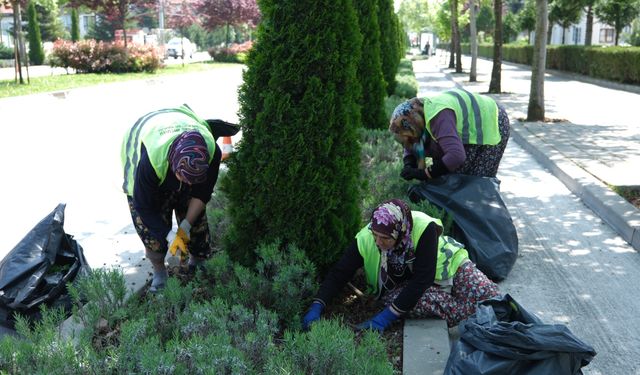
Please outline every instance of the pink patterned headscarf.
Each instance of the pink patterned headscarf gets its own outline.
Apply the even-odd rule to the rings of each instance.
[[[209,154],[205,140],[199,132],[195,131],[190,131],[183,133],[175,139],[170,148],[169,155],[169,161],[171,166],[171,170],[181,176],[187,182],[191,184],[197,184],[206,181],[207,177]]]
[[[380,204],[373,212],[369,226],[372,231],[387,235],[393,238],[397,241],[394,250],[413,250],[413,244],[411,238],[411,234],[413,223],[411,212],[409,206],[403,201],[399,199],[391,199]]]

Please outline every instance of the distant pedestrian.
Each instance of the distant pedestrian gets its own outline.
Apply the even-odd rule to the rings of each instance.
[[[430,46],[430,44],[428,40],[427,43],[425,45],[424,50],[424,54],[428,56],[429,56]]]
[[[425,181],[450,173],[456,173],[488,177],[495,177],[510,134],[509,121],[506,111],[490,97],[478,94],[473,94],[463,89],[453,89],[431,98],[413,98],[397,106],[391,117],[389,129],[397,141],[403,145],[404,149],[403,157],[404,167],[401,172],[401,177],[407,180],[415,179]],[[432,165],[427,165],[427,157],[432,159]]]
[[[386,307],[371,319],[358,325],[357,329],[368,329],[383,331],[401,317],[441,317],[452,327],[475,312],[476,302],[499,295],[498,287],[469,260],[467,252],[462,245],[451,238],[442,235],[442,222],[419,211],[411,211],[405,201],[393,199],[382,203],[373,211],[370,223],[359,231],[341,258],[329,272],[303,320],[303,328],[308,329],[313,322],[319,319],[325,307],[353,276],[358,268],[363,268],[369,292],[385,302]]]
[[[206,121],[200,119],[187,105],[176,108],[164,109],[149,113],[141,117],[126,134],[123,140],[121,154],[124,172],[123,190],[126,194],[134,226],[145,247],[145,253],[153,267],[153,278],[150,291],[155,292],[164,288],[168,275],[164,260],[168,249],[183,254],[189,253],[189,266],[191,270],[211,254],[210,237],[204,206],[210,200],[218,175],[221,159],[221,152]],[[171,231],[174,210],[179,226],[177,232]]]

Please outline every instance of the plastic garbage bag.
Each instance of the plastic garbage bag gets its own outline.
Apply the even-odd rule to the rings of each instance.
[[[39,222],[6,256],[0,263],[0,324],[10,327],[13,325],[13,313],[18,312],[24,315],[38,318],[40,305],[69,307],[70,300],[66,288],[66,284],[73,281],[79,275],[88,273],[90,269],[84,256],[82,247],[69,235],[65,233],[63,228],[65,204],[59,204],[53,211]]]
[[[499,179],[458,174],[449,174],[427,182],[413,185],[409,190],[408,194],[411,201],[416,202],[425,199],[445,210],[453,217],[454,223],[451,236],[465,245],[471,259],[481,271],[494,281],[500,281],[507,277],[518,256],[518,241],[517,232],[507,208],[499,193]]]
[[[479,303],[476,313],[459,324],[460,339],[453,345],[445,370],[445,374],[454,375],[489,374],[526,374],[530,375],[567,374],[582,374],[581,368],[589,364],[596,354],[595,350],[572,334],[566,326],[561,324],[545,324],[536,316],[528,312],[507,293],[502,297],[493,298]]]

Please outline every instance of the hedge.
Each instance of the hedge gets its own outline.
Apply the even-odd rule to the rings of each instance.
[[[640,84],[640,47],[585,46],[571,45],[547,46],[546,68],[576,73],[593,77],[630,84]],[[503,45],[503,61],[507,61],[522,64],[531,65],[533,54],[533,46],[527,45]],[[491,59],[493,50],[493,44],[481,44],[478,49],[478,55]],[[462,44],[463,53],[469,54],[469,44]]]

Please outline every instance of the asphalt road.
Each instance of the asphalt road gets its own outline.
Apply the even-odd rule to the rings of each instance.
[[[188,103],[201,117],[218,118],[237,123],[238,102],[236,92],[241,81],[242,65],[210,70],[206,72],[172,76],[164,76],[147,80],[122,82],[61,92],[0,99],[1,124],[4,133],[0,140],[0,160],[5,161],[5,174],[0,201],[2,212],[0,216],[0,259],[39,221],[61,202],[67,203],[65,229],[80,241],[95,236],[112,235],[131,223],[125,197],[121,190],[122,176],[120,161],[120,144],[125,131],[143,114],[161,108]],[[110,251],[107,249],[86,249],[86,251]]]

